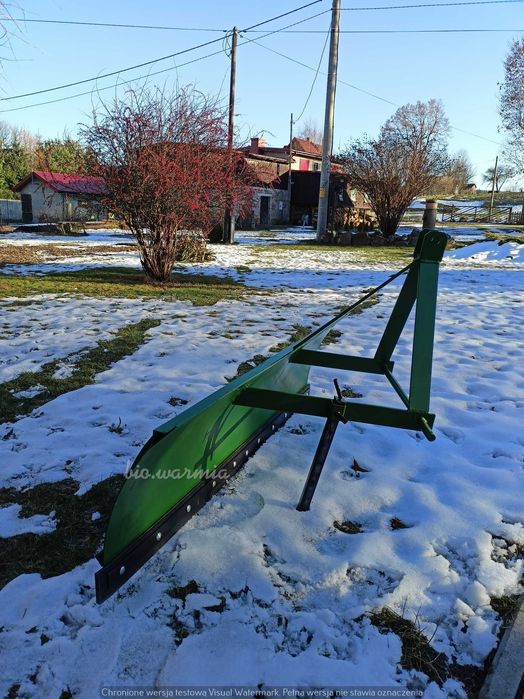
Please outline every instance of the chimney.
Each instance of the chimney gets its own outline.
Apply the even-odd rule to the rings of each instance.
[[[262,148],[266,145],[264,139],[261,137],[254,137],[252,138],[251,139],[251,143],[250,147],[249,152],[253,154],[257,154],[259,153],[261,148]]]

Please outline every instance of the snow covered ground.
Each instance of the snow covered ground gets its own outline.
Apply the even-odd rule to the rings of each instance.
[[[99,566],[94,558],[63,574],[44,579],[34,572],[17,576],[0,591],[0,693],[4,696],[17,684],[19,697],[98,696],[101,686],[289,685],[296,686],[398,686],[421,690],[426,698],[465,697],[463,686],[453,678],[443,684],[400,665],[402,648],[399,636],[378,631],[369,614],[386,606],[414,621],[435,649],[457,664],[480,666],[495,644],[500,622],[491,600],[522,591],[524,531],[524,482],[523,255],[513,244],[484,243],[447,254],[440,281],[432,403],[437,441],[430,444],[413,432],[353,424],[340,427],[309,513],[294,510],[323,425],[321,420],[296,416],[251,458],[239,476],[198,514],[119,593],[99,607],[94,600],[93,576]],[[313,327],[388,275],[385,264],[349,264],[344,256],[295,249],[259,254],[249,244],[217,248],[216,261],[198,267],[200,272],[229,274],[262,291],[209,307],[194,307],[186,302],[36,296],[28,306],[2,302],[0,381],[96,344],[127,323],[148,317],[161,320],[138,350],[97,376],[96,383],[59,397],[12,424],[0,425],[1,487],[26,488],[74,477],[79,483],[78,496],[114,474],[122,474],[156,425],[185,408],[168,403],[173,395],[192,404],[222,385],[242,362],[288,338],[297,323]],[[393,303],[397,286],[384,289],[380,303],[339,324],[342,335],[330,350],[371,356]],[[398,404],[382,380],[316,368],[310,375],[314,394],[331,395],[334,376],[368,402]],[[7,538],[24,532],[49,533],[57,526],[54,512],[44,511],[25,519],[13,504],[0,508],[0,535]],[[398,347],[395,370],[405,385],[409,377],[409,331]],[[339,530],[334,523],[353,522],[361,531],[352,535]],[[193,582],[184,594],[172,592]],[[52,269],[65,267],[63,258]]]
[[[350,256],[352,269],[387,269],[389,264],[378,261],[370,264],[368,252],[369,248],[340,248],[340,255],[334,255],[333,250],[301,249],[292,246],[287,250],[282,250],[280,246],[303,241],[314,242],[315,232],[309,227],[297,227],[284,230],[237,232],[237,246],[212,245],[211,249],[215,260],[189,268],[205,274],[226,274],[254,286],[298,286],[311,284],[312,273],[322,276],[312,284],[334,281],[334,277],[325,273],[345,272]],[[49,242],[74,250],[74,256],[68,257],[49,258],[35,264],[11,264],[2,267],[2,274],[17,274],[40,275],[48,273],[83,270],[90,267],[107,266],[139,268],[140,264],[137,251],[119,251],[119,246],[129,244],[133,239],[124,231],[91,231],[88,236],[78,237],[65,243],[63,238],[51,238],[29,233],[16,233],[0,236],[0,244],[37,246]],[[445,254],[443,268],[456,264],[457,260],[462,268],[476,268],[480,266],[508,268],[520,268],[524,262],[524,237],[523,244],[507,243],[499,245],[499,241],[482,241]],[[483,237],[482,228],[446,228],[447,233],[458,240],[466,241]],[[103,260],[97,252],[98,246],[114,246],[114,251],[104,253]],[[412,227],[399,228],[399,234],[410,234]],[[187,266],[181,264],[176,271],[188,271]],[[279,249],[272,253],[272,244],[279,244]],[[301,270],[305,270],[305,277],[300,276]],[[265,245],[262,253],[260,245]]]

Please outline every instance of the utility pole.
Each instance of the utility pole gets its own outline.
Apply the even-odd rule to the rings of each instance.
[[[330,42],[329,62],[327,84],[323,141],[322,163],[317,221],[317,241],[325,240],[327,236],[327,225],[329,194],[330,161],[332,152],[336,86],[337,74],[340,13],[340,0],[333,0]]]
[[[230,78],[229,107],[228,120],[228,132],[227,147],[229,157],[232,158],[234,123],[235,95],[236,69],[236,54],[238,35],[237,27],[235,26],[232,31],[232,41],[230,59],[231,57]],[[223,242],[229,244],[234,243],[235,222],[232,210],[231,200],[229,199],[225,211],[223,231]]]
[[[498,154],[496,157],[495,164],[493,172],[493,176],[491,194],[490,204],[489,211],[489,219],[491,220],[493,208],[494,200],[495,186],[497,177],[498,163]]]
[[[290,120],[290,129],[289,146],[288,163],[289,167],[288,176],[288,224],[292,226],[292,213],[291,209],[292,191],[292,172],[293,154],[292,150],[293,130],[293,113],[291,113]]]

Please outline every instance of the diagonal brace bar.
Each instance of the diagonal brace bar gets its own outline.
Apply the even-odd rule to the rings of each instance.
[[[382,337],[380,341],[374,357],[375,361],[383,366],[389,362],[415,303],[417,295],[418,282],[419,264],[417,263],[412,266],[409,270],[405,281],[400,291]]]

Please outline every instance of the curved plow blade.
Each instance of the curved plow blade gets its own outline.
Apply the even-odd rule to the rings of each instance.
[[[106,535],[101,568],[95,575],[97,602],[105,600],[125,582],[238,471],[259,446],[295,412],[324,417],[327,422],[298,510],[308,509],[337,424],[349,421],[420,430],[432,441],[434,415],[428,412],[438,271],[438,266],[447,242],[446,234],[429,230],[421,233],[412,262],[311,334],[288,347],[156,429],[135,460],[114,506]],[[331,328],[367,299],[392,281],[407,272],[406,278],[374,358],[364,358],[319,351],[320,345]],[[310,366],[383,374],[405,405],[405,409],[346,402],[339,396],[332,399],[306,396]],[[416,303],[411,380],[409,392],[404,392],[393,375],[392,352]]]

